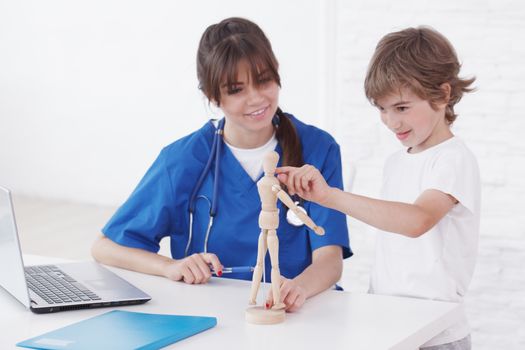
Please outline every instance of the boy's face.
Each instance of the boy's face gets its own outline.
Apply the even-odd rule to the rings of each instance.
[[[445,119],[445,103],[436,104],[434,110],[427,100],[423,100],[407,88],[401,88],[398,93],[394,93],[387,96],[376,101],[381,117],[383,123],[392,131],[393,131],[404,146],[409,147],[409,153],[415,153],[420,152],[444,141],[452,136],[450,128]]]

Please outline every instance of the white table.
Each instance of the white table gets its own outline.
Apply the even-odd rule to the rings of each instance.
[[[373,349],[415,349],[457,321],[460,313],[460,304],[334,291],[327,291],[308,300],[299,312],[287,314],[286,322],[276,325],[249,325],[244,320],[250,288],[250,282],[216,278],[203,285],[190,285],[161,278],[119,269],[111,269],[152,296],[152,300],[145,304],[118,308],[124,310],[153,313],[211,316],[217,317],[218,322],[216,327],[172,345],[167,348],[201,349],[313,349],[317,350],[346,349],[358,350]],[[17,342],[111,310],[112,308],[103,308],[38,315],[24,308],[21,304],[0,288],[0,349],[14,349]],[[60,262],[55,259],[25,255],[26,265]],[[268,284],[263,293],[259,292],[259,305],[268,289]]]

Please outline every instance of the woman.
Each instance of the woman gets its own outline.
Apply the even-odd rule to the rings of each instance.
[[[257,220],[261,209],[256,183],[262,174],[262,158],[268,151],[277,150],[281,159],[279,165],[302,166],[305,161],[319,168],[332,186],[342,187],[341,163],[339,147],[330,135],[314,127],[304,124],[291,115],[282,112],[278,106],[280,83],[278,64],[268,40],[263,32],[256,24],[241,18],[229,18],[207,28],[201,39],[197,55],[197,73],[201,90],[210,102],[222,110],[224,117],[218,124],[206,123],[202,128],[164,148],[130,197],[118,210],[103,229],[104,235],[95,242],[92,249],[93,256],[100,262],[192,284],[208,282],[213,269],[220,276],[223,266],[253,266],[256,262],[259,228]],[[303,225],[294,227],[287,220],[285,207],[281,207],[278,234],[280,244],[279,259],[281,274],[281,298],[289,312],[301,307],[306,299],[328,288],[338,281],[342,272],[342,259],[351,256],[345,216],[312,203],[304,203],[304,207],[317,224],[325,228],[326,234],[320,238]],[[172,258],[157,255],[162,237],[170,237]],[[250,280],[251,273],[238,273],[228,277]],[[213,224],[209,225],[209,212],[214,215]],[[265,271],[270,272],[269,260]],[[205,171],[208,162],[210,167],[209,171]]]

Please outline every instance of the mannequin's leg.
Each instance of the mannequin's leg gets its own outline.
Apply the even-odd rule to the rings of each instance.
[[[274,305],[271,309],[283,309],[286,305],[280,301],[280,278],[281,278],[279,266],[279,243],[277,235],[275,230],[268,230],[268,236],[267,240],[268,248],[270,254],[271,264],[272,269],[271,272],[271,282],[272,290]]]
[[[260,286],[263,270],[264,259],[267,251],[267,230],[263,229],[259,235],[258,244],[258,250],[256,266],[255,266],[252,279],[251,292],[249,302],[250,305],[256,305],[256,298],[258,290]]]

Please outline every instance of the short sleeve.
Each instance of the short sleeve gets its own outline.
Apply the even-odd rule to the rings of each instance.
[[[435,189],[452,196],[472,213],[477,212],[479,207],[480,187],[479,170],[476,160],[472,154],[458,150],[449,150],[441,154],[436,158],[422,184],[423,190],[430,189]]]
[[[170,178],[165,163],[166,152],[161,152],[126,202],[119,208],[102,230],[105,236],[117,243],[125,246],[144,249],[153,252],[158,252],[160,239],[169,235],[172,229],[173,193],[171,187]]]
[[[346,215],[335,210],[323,207],[310,201],[310,207],[309,214],[314,221],[325,229],[325,236],[319,236],[308,228],[312,250],[329,245],[337,245],[342,247],[344,259],[353,255],[350,246]],[[340,150],[338,144],[332,141],[324,158],[317,166],[320,170],[327,183],[331,186],[343,189],[342,170]]]

